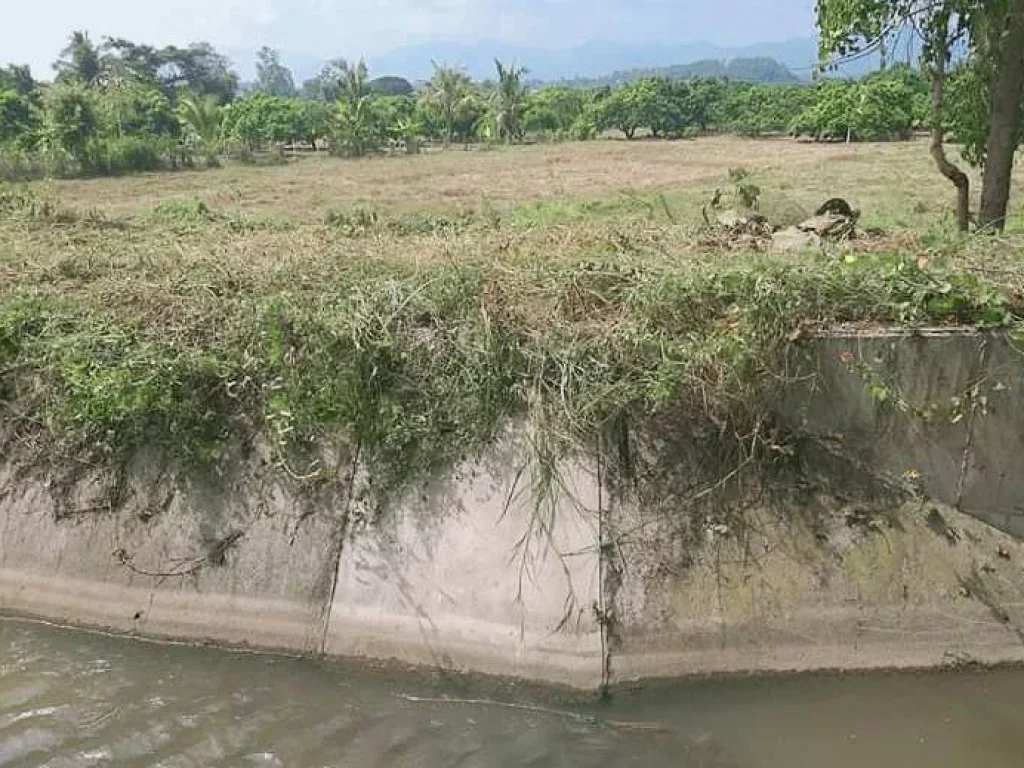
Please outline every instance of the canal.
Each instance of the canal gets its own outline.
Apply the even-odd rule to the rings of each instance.
[[[946,768],[1020,768],[1024,763],[1024,669],[741,678],[655,684],[638,691],[619,691],[609,703],[507,684],[361,669],[339,664],[142,642],[13,621],[0,621],[0,766],[99,766],[388,766],[576,766],[706,768]]]

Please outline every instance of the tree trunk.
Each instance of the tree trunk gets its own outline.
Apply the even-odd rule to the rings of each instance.
[[[1022,105],[1024,101],[1024,0],[1008,0],[1006,17],[996,57],[996,78],[993,89],[989,130],[986,147],[986,160],[982,191],[979,224],[982,228],[1000,231],[1005,227],[1013,164],[1021,127]]]
[[[944,51],[940,51],[935,54],[935,60],[932,65],[931,74],[932,99],[931,104],[931,118],[932,126],[930,152],[941,174],[951,181],[957,189],[957,225],[960,232],[968,232],[970,222],[970,182],[968,176],[947,158],[944,145],[943,111],[944,93],[946,77],[946,60]]]

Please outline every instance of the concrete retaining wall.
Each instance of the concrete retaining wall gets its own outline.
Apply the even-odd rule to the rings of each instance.
[[[81,473],[72,484],[26,473],[13,456],[0,464],[0,611],[144,635],[333,655],[386,659],[561,683],[583,688],[640,678],[722,671],[928,666],[956,661],[1024,661],[1024,546],[1011,534],[1024,535],[1024,367],[1014,346],[1004,338],[966,334],[887,335],[850,333],[805,345],[798,356],[801,373],[817,372],[793,385],[779,417],[804,436],[803,463],[812,490],[781,505],[755,491],[724,510],[691,503],[682,489],[701,486],[684,449],[664,448],[681,482],[663,490],[624,499],[602,489],[592,466],[563,467],[564,491],[553,507],[536,512],[522,446],[511,436],[486,456],[379,512],[364,506],[356,468],[341,458],[335,480],[313,497],[293,490],[258,447],[229,476],[183,481],[167,477],[151,457],[140,456],[120,479]],[[865,489],[866,477],[892,484],[918,483],[930,500],[897,504]]]

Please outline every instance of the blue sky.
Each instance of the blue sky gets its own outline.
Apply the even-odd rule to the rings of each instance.
[[[668,42],[708,41],[727,46],[813,35],[813,0],[452,0],[176,0],[172,3],[151,3],[141,0],[29,0],[9,3],[0,32],[0,62],[30,63],[37,76],[50,76],[49,67],[70,30],[84,27],[98,40],[103,35],[120,36],[157,45],[207,40],[221,47],[254,49],[265,43],[291,52],[319,57],[375,55],[406,44],[437,40],[471,42],[483,39],[550,48],[567,48],[591,39]]]

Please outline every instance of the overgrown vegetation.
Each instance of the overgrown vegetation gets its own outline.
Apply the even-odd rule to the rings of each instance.
[[[262,247],[290,254],[259,261],[233,245],[242,237],[230,216],[188,199],[160,205],[147,217],[113,230],[83,216],[55,219],[57,206],[27,192],[4,191],[0,211],[8,242],[33,243],[31,262],[10,247],[0,262],[0,421],[5,445],[57,461],[69,454],[115,463],[142,445],[161,445],[181,461],[213,464],[258,433],[270,436],[282,471],[314,482],[323,445],[356,445],[379,492],[397,493],[486,448],[509,423],[527,423],[535,459],[546,467],[569,455],[601,451],[600,437],[626,423],[642,434],[648,426],[678,415],[746,445],[756,433],[771,447],[772,410],[784,381],[787,348],[816,329],[840,323],[1015,325],[1024,313],[1014,286],[967,274],[938,254],[929,262],[887,251],[830,255],[702,254],[698,247],[666,254],[664,239],[678,230],[668,221],[658,236],[643,215],[586,221],[590,243],[553,257],[539,229],[509,251],[513,231],[483,211],[441,232],[458,257],[427,264],[385,255],[438,236],[436,229],[412,225],[444,217],[387,217],[360,211],[336,214],[326,223],[277,233]],[[367,233],[379,258],[352,258]]]

